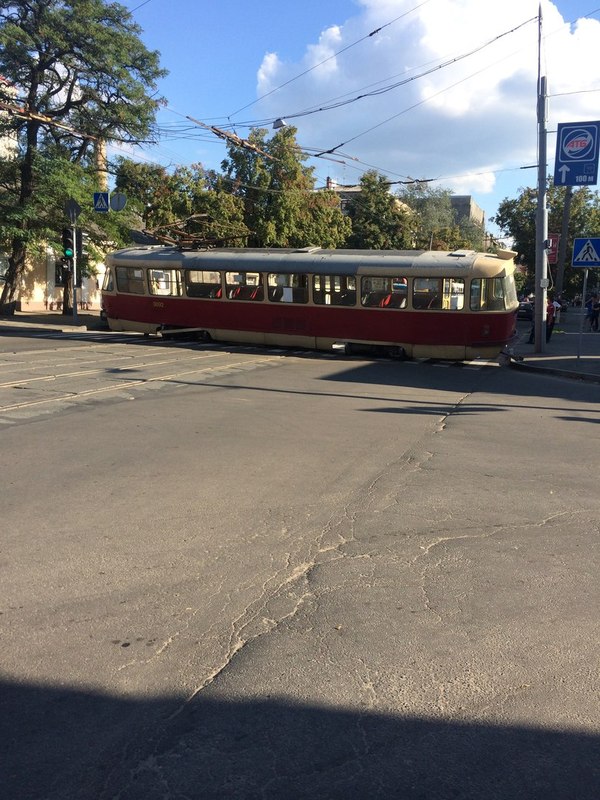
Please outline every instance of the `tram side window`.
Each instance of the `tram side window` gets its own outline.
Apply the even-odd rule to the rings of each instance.
[[[505,301],[504,280],[501,278],[483,278],[471,280],[470,299],[470,309],[477,311],[482,310],[497,311],[505,309]]]
[[[418,309],[441,309],[442,293],[442,279],[432,278],[415,278],[413,281],[413,293],[412,300],[413,308]]]
[[[191,270],[185,270],[185,284],[187,296],[197,298],[220,299],[222,295],[221,274],[217,271]]]
[[[269,273],[267,279],[269,300],[273,302],[292,303],[306,303],[308,300],[308,276],[303,274]]]
[[[181,277],[179,270],[151,269],[148,272],[150,293],[154,295],[169,296],[179,296],[182,294]]]
[[[354,276],[332,275],[315,275],[313,278],[313,300],[315,304],[320,304],[342,306],[352,306],[356,304],[356,280]]]
[[[144,275],[144,269],[133,267],[116,267],[116,281],[118,291],[128,293],[141,294],[145,294]]]
[[[408,282],[406,278],[400,277],[386,277],[364,276],[361,279],[361,302],[363,306],[368,307],[391,308],[406,308],[407,302]]]
[[[414,309],[449,310],[462,310],[464,306],[464,280],[449,278],[414,278],[413,283],[413,294],[412,301]]]
[[[262,301],[264,297],[263,283],[261,273],[253,272],[233,273],[235,272],[225,272],[227,298],[238,300]]]

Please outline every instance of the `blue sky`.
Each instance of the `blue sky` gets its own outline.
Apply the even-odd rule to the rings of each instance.
[[[536,186],[537,169],[522,169],[537,163],[536,82],[538,66],[538,0],[300,0],[264,0],[253,4],[243,0],[124,0],[142,30],[146,46],[161,53],[161,65],[170,71],[158,88],[168,105],[159,114],[160,127],[167,134],[158,145],[122,154],[172,167],[194,163],[217,169],[226,152],[222,141],[185,117],[247,136],[252,124],[271,129],[272,121],[280,116],[298,128],[297,141],[309,154],[334,149],[334,153],[311,160],[319,186],[329,177],[341,184],[356,184],[365,170],[374,168],[394,182],[420,178],[459,194],[471,194],[489,219],[504,197],[514,197],[522,186]],[[543,0],[541,67],[548,80],[548,171],[553,173],[556,125],[560,122],[594,121],[600,118],[600,0]],[[354,99],[377,90],[380,95]],[[336,103],[337,108],[313,111]]]

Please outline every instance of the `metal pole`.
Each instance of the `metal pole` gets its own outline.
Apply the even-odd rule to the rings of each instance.
[[[73,319],[76,324],[77,320],[77,285],[76,287],[77,279],[77,227],[75,223],[73,225],[73,256],[72,260],[73,268],[72,272],[73,290]]]
[[[536,218],[536,251],[535,274],[535,353],[541,353],[545,351],[546,337],[546,307],[547,301],[546,292],[548,283],[547,272],[547,250],[548,228],[546,196],[547,142],[546,117],[546,76],[541,76],[539,82],[538,105],[538,200]]]
[[[581,351],[583,330],[585,318],[585,308],[587,290],[588,274],[589,271],[587,267],[584,272],[584,277],[581,308],[580,328],[578,340],[577,361],[580,361]]]

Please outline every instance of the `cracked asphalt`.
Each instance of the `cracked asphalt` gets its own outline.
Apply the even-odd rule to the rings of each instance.
[[[281,354],[212,353],[213,372],[190,377],[190,352],[170,349],[168,382],[152,378],[154,388],[92,394],[88,383],[81,401],[7,416],[3,436],[2,614],[1,785],[9,798],[132,800],[200,798],[359,798],[596,800],[600,795],[600,741],[598,697],[599,588],[598,386],[489,365],[467,368]],[[140,348],[140,364],[148,364],[150,350]]]

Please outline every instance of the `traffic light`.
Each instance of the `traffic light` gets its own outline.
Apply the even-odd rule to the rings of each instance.
[[[69,258],[63,258],[55,264],[55,286],[58,287],[64,286],[67,284],[70,271],[70,267],[71,263]]]
[[[73,233],[73,229],[68,227],[64,227],[62,231],[62,243],[63,253],[65,257],[70,259],[74,257],[75,251],[75,246]]]
[[[87,269],[89,258],[88,246],[89,242],[89,234],[80,228],[76,228],[76,242],[75,240],[77,261],[79,269]]]

